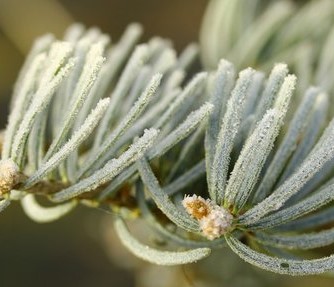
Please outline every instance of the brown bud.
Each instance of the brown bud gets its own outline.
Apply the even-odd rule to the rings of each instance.
[[[13,187],[19,183],[22,177],[18,167],[13,160],[9,159],[5,159],[7,160],[0,160],[0,195],[1,195],[8,193],[11,189],[12,191]]]
[[[183,199],[182,203],[184,207],[190,215],[199,220],[206,216],[210,213],[211,209],[211,204],[200,196],[194,195],[190,196],[187,196]]]
[[[186,196],[183,200],[182,203],[188,213],[192,216],[198,220],[201,229],[204,236],[211,240],[215,239],[220,237],[231,230],[232,223],[233,217],[228,210],[224,208],[213,203],[211,200],[207,199],[206,200],[200,196],[194,195],[190,196]]]

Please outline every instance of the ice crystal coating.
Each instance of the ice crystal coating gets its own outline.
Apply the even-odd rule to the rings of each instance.
[[[284,48],[288,52],[293,38],[304,40],[307,26],[321,32],[311,16],[307,22],[304,16],[316,14],[314,8],[322,8],[332,19],[329,7],[334,7],[333,0],[312,1],[297,19],[303,19],[302,29],[290,29],[291,23],[285,28],[293,34],[283,32],[275,37],[272,30],[293,11],[281,1],[276,5],[268,5],[268,13],[261,21],[251,25],[243,37],[230,37],[239,26],[232,23],[241,17],[223,17],[222,30],[218,29],[226,49],[230,46],[224,38],[238,40],[231,46],[232,54],[227,53],[224,57],[233,60],[234,64],[224,59],[220,60],[217,70],[187,74],[198,53],[196,46],[192,44],[178,57],[170,42],[160,38],[153,38],[147,44],[136,45],[141,32],[139,24],[130,25],[118,43],[109,44],[110,39],[96,28],[87,30],[77,25],[70,28],[61,43],[48,35],[37,40],[19,76],[14,92],[5,138],[0,140],[0,213],[14,200],[20,200],[27,215],[36,222],[47,222],[58,219],[80,204],[107,209],[118,215],[115,224],[116,230],[124,245],[137,256],[150,262],[167,265],[189,263],[208,256],[211,248],[228,246],[245,261],[264,269],[283,274],[302,275],[322,273],[334,269],[334,254],[302,253],[302,250],[327,246],[334,243],[333,221],[334,181],[334,120],[327,121],[334,114],[330,104],[332,91],[334,30],[330,34],[323,51],[313,52],[321,58],[319,65],[305,52],[299,57],[292,57],[296,62],[283,58],[299,76],[291,75],[285,63],[276,64],[269,75],[264,74],[273,63],[278,61],[268,49]],[[177,251],[163,250],[165,246],[148,246],[135,239],[127,228],[126,221],[133,219],[129,214],[140,217],[167,243],[166,248],[177,245]],[[208,33],[204,43],[211,61],[217,64],[217,38],[211,39],[214,33]],[[245,1],[213,1],[236,7],[235,13],[245,6]],[[55,206],[40,206],[37,196],[43,196],[53,201]],[[239,69],[266,59],[259,67],[260,71],[249,68],[239,71]],[[220,11],[230,14],[230,9],[214,9]],[[303,47],[298,45],[294,50],[299,53]],[[247,1],[247,6],[261,1]],[[310,82],[319,86],[307,88]]]

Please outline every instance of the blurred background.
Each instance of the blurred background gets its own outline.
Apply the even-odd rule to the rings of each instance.
[[[143,24],[145,34],[142,40],[144,41],[155,35],[172,39],[176,48],[180,50],[192,41],[197,41],[198,33],[207,0],[186,0],[180,1],[174,0],[166,1],[144,0],[146,1],[126,0],[32,0],[27,1],[17,0],[0,0],[0,101],[1,109],[0,122],[2,128],[6,119],[6,102],[10,96],[12,87],[20,67],[35,37],[51,32],[60,38],[67,27],[74,22],[80,22],[88,27],[97,26],[104,32],[111,35],[113,41],[117,41],[127,25],[132,22],[138,22]]]
[[[23,213],[18,204],[14,204],[0,215],[0,246],[1,250],[0,269],[0,287],[35,286],[62,287],[73,286],[125,286],[154,287],[181,286],[216,286],[214,281],[219,282],[218,286],[258,286],[253,277],[259,274],[258,270],[246,264],[227,251],[222,251],[197,265],[181,267],[165,268],[148,265],[139,260],[135,260],[131,255],[119,247],[119,243],[112,231],[110,217],[102,212],[85,208],[79,208],[61,220],[44,225],[32,222]],[[0,0],[0,130],[5,127],[8,110],[8,102],[15,79],[34,38],[45,33],[50,32],[61,38],[65,29],[73,22],[80,22],[88,27],[97,26],[104,32],[110,34],[113,40],[117,40],[127,25],[132,22],[139,22],[143,24],[145,33],[142,42],[156,35],[172,39],[175,47],[179,51],[189,43],[197,40],[202,17],[208,0],[171,0],[167,1],[147,0],[143,1],[135,0],[31,0],[27,1],[17,0]],[[261,271],[264,275],[263,281],[268,283],[273,279],[281,286],[333,286],[334,279],[321,277],[293,278],[274,275]],[[247,280],[241,285],[232,282],[240,276],[240,269]],[[232,269],[233,263],[239,267]]]

